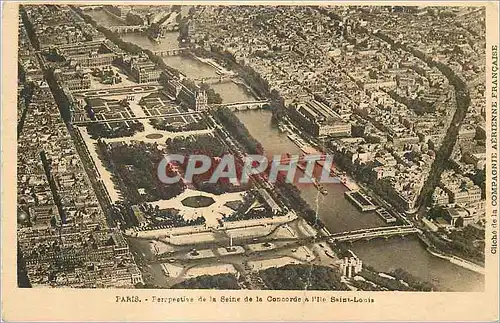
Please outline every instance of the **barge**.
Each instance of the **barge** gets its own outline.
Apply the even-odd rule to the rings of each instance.
[[[360,190],[355,190],[353,191],[347,191],[344,193],[347,198],[352,202],[353,202],[355,206],[363,212],[366,212],[375,210],[379,207],[373,203],[370,198],[366,195]]]
[[[388,211],[384,208],[382,207],[378,209],[377,208],[376,213],[387,223],[392,223],[396,222],[397,219]]]

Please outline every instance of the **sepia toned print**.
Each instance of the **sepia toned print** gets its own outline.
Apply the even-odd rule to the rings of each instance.
[[[81,293],[98,290],[114,306],[181,306],[236,304],[351,306],[375,307],[395,292],[403,292],[393,302],[411,301],[411,297],[457,295],[462,300],[490,294],[486,307],[498,301],[497,232],[497,43],[491,43],[489,20],[497,7],[480,3],[470,5],[418,4],[340,4],[305,3],[300,5],[69,3],[18,4],[10,28],[17,29],[17,95],[12,94],[12,106],[17,105],[17,172],[17,223],[13,223],[13,289],[26,295],[50,288]],[[489,308],[475,318],[499,316]],[[324,313],[324,320],[338,319]]]

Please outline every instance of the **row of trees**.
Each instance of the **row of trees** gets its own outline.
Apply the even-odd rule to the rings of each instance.
[[[128,12],[126,15],[125,19],[127,24],[130,25],[143,25],[144,23],[144,19],[140,16],[139,15],[132,12]]]
[[[27,33],[30,39],[31,43],[36,50],[40,50],[40,43],[38,39],[35,34],[33,25],[28,17],[27,13],[23,6],[19,6],[20,14],[23,24],[26,28]]]
[[[52,161],[49,157],[48,159],[45,151],[40,151],[40,158],[42,162],[45,173],[50,187],[54,200],[54,202],[57,207],[60,218],[63,224],[66,223],[66,213],[63,207],[61,197],[58,190],[54,177],[52,173]],[[51,225],[54,226],[56,225],[55,218],[54,216],[51,220]]]
[[[403,269],[399,268],[396,269],[390,272],[390,275],[396,278],[405,282],[412,288],[417,291],[433,291],[435,288],[431,283],[423,281],[414,276]]]
[[[474,246],[473,242],[467,240],[462,237],[457,240],[457,234],[451,236],[451,241],[445,240],[441,238],[436,234],[432,232],[425,232],[425,236],[433,246],[437,249],[442,252],[459,256],[459,257],[467,259],[475,263],[483,265],[484,263],[484,248],[482,249]]]
[[[128,125],[124,122],[115,122],[119,125],[116,127],[108,127],[103,123],[91,123],[86,126],[87,130],[89,134],[92,138],[108,138],[129,137],[133,135],[138,132],[144,131],[144,126],[141,122],[135,121],[129,121]]]
[[[206,289],[229,290],[237,290],[241,289],[236,278],[233,274],[220,274],[216,275],[206,275],[200,276],[186,280],[180,283],[176,284],[171,287],[173,289]]]
[[[456,242],[466,246],[466,250],[470,253],[476,254],[479,259],[484,262],[484,257],[485,235],[485,230],[469,225],[460,230],[455,230],[449,233],[449,238]]]
[[[208,135],[201,135],[199,136],[177,137],[167,139],[166,143],[168,148],[169,153],[174,154],[183,154],[187,155],[202,154],[206,155],[210,157],[220,157],[229,152],[228,151],[227,147],[223,144],[216,138],[212,136]]]
[[[202,83],[199,85],[201,90],[206,92],[208,104],[221,104],[223,101],[221,95],[218,93],[206,83]]]
[[[267,287],[272,290],[345,290],[349,290],[345,283],[341,282],[341,277],[338,271],[330,267],[306,264],[296,265],[290,265],[292,264],[277,268],[274,267],[258,272]]]
[[[316,228],[320,229],[324,227],[323,222],[319,218],[315,211],[311,207],[303,198],[300,191],[294,184],[286,182],[283,178],[279,177],[274,187],[277,189],[278,199],[283,201],[287,201],[290,207],[299,212],[310,225]]]
[[[398,280],[380,276],[377,272],[374,272],[366,270],[363,270],[357,274],[364,278],[364,279],[377,285],[379,288],[391,291],[410,291],[414,290],[411,287],[407,286]]]
[[[258,141],[253,138],[246,127],[230,109],[226,107],[224,107],[215,111],[215,115],[221,122],[225,127],[225,128],[233,134],[236,140],[242,144],[250,154],[262,154],[264,151],[262,145]]]
[[[23,257],[23,254],[18,243],[17,252],[17,284],[19,288],[30,288],[32,287],[30,282],[29,279],[26,267],[26,263]]]
[[[151,119],[150,122],[151,124],[155,129],[168,131],[171,132],[182,132],[191,131],[204,130],[208,128],[203,120],[200,121],[184,124],[178,125],[169,123],[164,119]]]
[[[18,137],[19,137],[22,131],[32,97],[34,90],[34,85],[31,81],[30,83],[25,83],[24,86],[19,94],[18,101],[18,105],[19,107],[23,107],[23,111],[21,116],[19,119],[17,126],[17,133]]]
[[[194,6],[189,9],[188,15],[184,17],[181,16],[180,11],[182,10],[176,10],[179,14],[176,18],[176,20],[179,24],[179,35],[178,39],[179,41],[189,43],[190,39],[189,30],[189,26],[190,20],[194,12],[195,8]]]
[[[389,274],[396,279],[380,276],[378,272],[368,268],[364,268],[358,275],[364,278],[368,281],[373,283],[377,285],[377,287],[372,287],[366,286],[371,290],[382,290],[384,289],[392,291],[432,291],[436,288],[430,283],[422,281],[410,274],[404,270],[399,268],[390,272]]]
[[[485,231],[471,226],[469,225],[463,228],[464,219],[461,217],[454,222],[456,227],[463,227],[461,230],[454,230],[449,233],[440,229],[437,233],[427,232],[427,237],[434,246],[445,252],[453,254],[457,254],[465,258],[473,260],[475,262],[484,263],[484,243]],[[437,206],[430,209],[427,215],[428,219],[435,220],[446,218],[446,209],[441,206]]]
[[[185,220],[179,213],[177,209],[160,209],[157,205],[155,208],[149,207],[144,207],[143,209],[144,213],[148,216],[153,226],[157,226],[161,225],[163,226],[176,227],[191,226],[205,224],[206,220],[203,216],[195,217],[197,218]],[[144,204],[149,206],[149,204]]]

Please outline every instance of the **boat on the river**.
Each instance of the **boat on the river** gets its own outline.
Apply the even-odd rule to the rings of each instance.
[[[376,210],[376,214],[380,217],[387,223],[391,223],[396,222],[396,218],[386,209],[382,207]]]
[[[350,201],[354,203],[355,206],[363,212],[371,211],[375,210],[379,207],[373,203],[370,197],[360,190],[354,190],[352,191],[346,191],[344,194]]]

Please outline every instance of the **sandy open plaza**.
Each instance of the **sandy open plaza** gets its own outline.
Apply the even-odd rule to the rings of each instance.
[[[180,214],[186,219],[194,219],[200,216],[205,217],[207,227],[212,228],[216,228],[220,226],[218,221],[224,215],[228,216],[234,212],[233,210],[225,205],[227,202],[236,201],[242,201],[244,192],[228,193],[217,195],[201,191],[186,189],[183,193],[171,199],[158,201],[148,203],[154,207],[157,206],[161,209],[173,208],[180,210]],[[214,203],[205,207],[187,207],[181,202],[190,197],[196,197],[201,196],[214,199]]]

